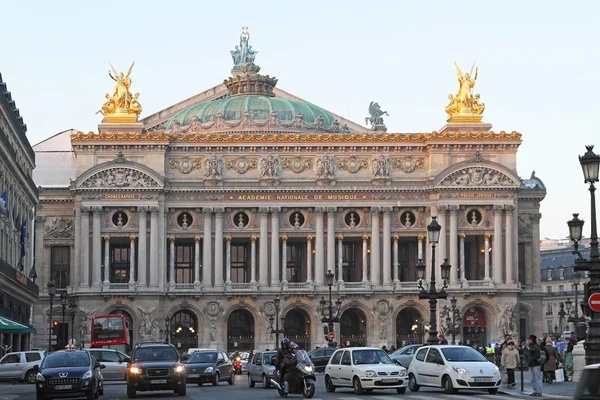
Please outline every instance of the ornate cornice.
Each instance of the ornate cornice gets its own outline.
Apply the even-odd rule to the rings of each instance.
[[[87,133],[77,132],[70,135],[71,141],[170,141],[171,137],[163,132],[123,132],[125,133],[117,132],[103,132],[97,133],[91,132]]]

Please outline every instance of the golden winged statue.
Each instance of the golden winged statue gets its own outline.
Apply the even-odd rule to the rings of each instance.
[[[111,97],[107,92],[105,96],[107,100],[103,104],[101,112],[105,116],[113,114],[135,114],[136,118],[141,113],[142,108],[138,100],[139,94],[132,95],[129,90],[132,82],[130,75],[135,63],[135,60],[129,68],[126,74],[122,72],[118,73],[112,64],[109,62],[111,68],[108,73],[111,79],[113,79],[116,83],[115,89],[113,94]]]
[[[459,88],[458,92],[454,97],[451,93],[449,96],[450,102],[446,107],[445,110],[451,118],[459,114],[467,115],[471,114],[481,115],[485,109],[485,105],[479,102],[480,94],[473,94],[473,90],[475,85],[478,74],[478,69],[474,64],[469,73],[463,74],[455,61],[454,65],[459,84]],[[475,73],[473,76],[473,68],[475,68]]]

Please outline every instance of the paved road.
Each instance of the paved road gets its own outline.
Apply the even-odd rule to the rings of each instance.
[[[314,400],[395,400],[405,397],[412,400],[440,400],[461,399],[470,400],[515,400],[523,397],[506,394],[491,395],[486,392],[468,391],[463,391],[456,395],[446,395],[440,390],[422,388],[419,392],[413,393],[409,390],[403,395],[398,395],[394,390],[378,391],[360,396],[354,395],[351,389],[338,389],[333,393],[326,393],[321,374],[317,378],[317,385]],[[138,398],[143,400],[156,399],[162,400],[171,399],[218,399],[226,396],[227,400],[276,400],[281,399],[275,389],[264,390],[259,383],[255,388],[248,388],[246,376],[237,376],[235,386],[230,386],[223,381],[217,388],[206,384],[202,388],[189,383],[187,391],[187,397],[180,397],[170,392],[140,392]],[[0,387],[0,400],[35,400],[35,390],[34,385],[2,383]],[[99,400],[127,400],[126,387],[123,383],[106,383],[104,394]],[[292,395],[289,399],[304,399],[299,395]]]

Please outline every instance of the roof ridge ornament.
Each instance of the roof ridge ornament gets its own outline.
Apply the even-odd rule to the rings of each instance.
[[[111,162],[114,163],[120,164],[131,163],[125,157],[122,151],[120,151],[117,153],[117,157]]]
[[[230,51],[234,64],[234,70],[242,70],[245,66],[250,65],[254,65],[255,58],[258,51],[254,50],[250,44],[249,46],[249,40],[250,36],[248,31],[248,27],[242,27],[242,32],[240,36],[240,41],[239,46],[235,46],[235,49]]]
[[[386,111],[382,111],[378,103],[371,101],[369,108],[369,112],[370,116],[365,118],[365,124],[371,123],[372,129],[376,131],[382,131],[384,132],[388,130],[384,123],[382,116],[385,115],[390,116]]]
[[[447,121],[450,123],[481,123],[482,115],[486,105],[480,102],[480,95],[472,93],[478,76],[478,67],[475,67],[475,62],[468,73],[463,74],[455,61],[454,64],[455,70],[459,84],[459,88],[456,95],[449,94],[450,103],[445,108],[446,113],[451,117]],[[475,68],[475,72],[473,76],[473,68]]]

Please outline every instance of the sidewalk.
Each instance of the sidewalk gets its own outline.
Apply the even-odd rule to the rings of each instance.
[[[570,381],[561,383],[553,382],[552,384],[544,383],[543,386],[543,398],[552,399],[571,399],[575,391],[577,383]],[[516,370],[515,375],[516,387],[508,387],[504,385],[501,386],[500,391],[510,395],[521,396],[529,396],[533,391],[530,381],[530,376],[529,371],[523,371],[524,391],[521,391],[521,372]]]

